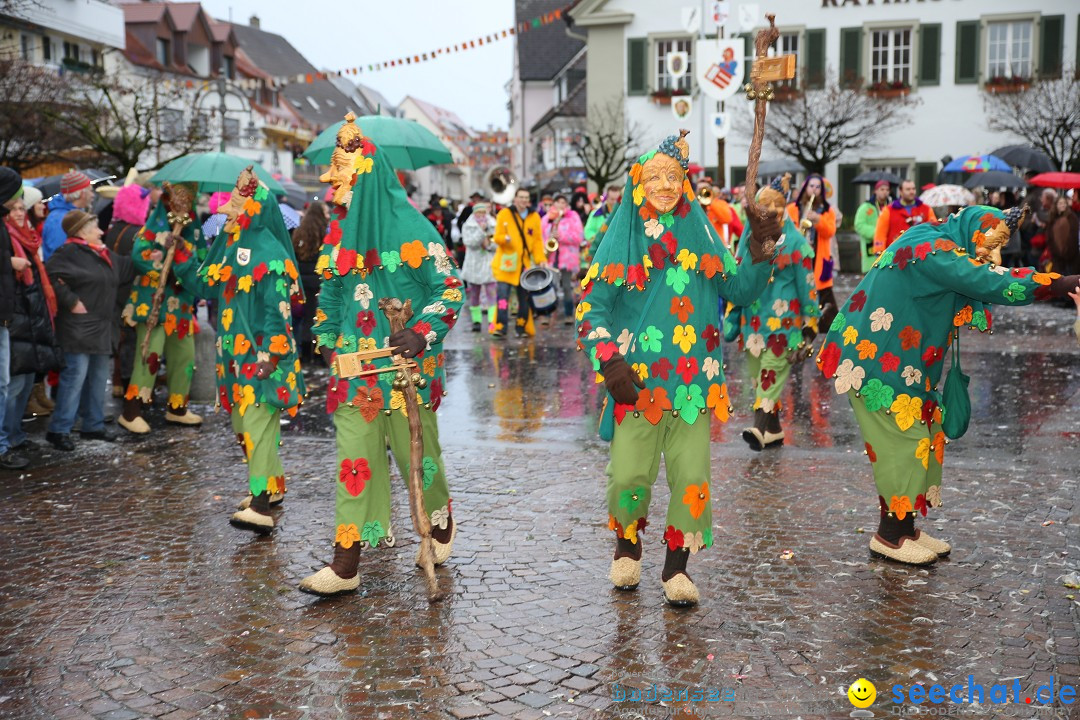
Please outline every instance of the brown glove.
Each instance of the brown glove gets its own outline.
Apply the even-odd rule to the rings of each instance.
[[[1048,289],[1052,297],[1059,298],[1066,297],[1068,293],[1074,291],[1080,284],[1080,275],[1070,275],[1061,277],[1051,281]]]
[[[622,355],[616,353],[601,366],[601,371],[604,376],[606,388],[617,403],[624,404],[636,404],[639,394],[637,388],[645,389],[644,384],[637,373],[631,368]]]
[[[426,339],[410,328],[404,328],[389,336],[389,345],[393,348],[393,352],[405,358],[411,358],[415,357],[424,351],[428,345]]]
[[[801,331],[803,340],[793,349],[789,350],[788,360],[792,365],[797,364],[806,359],[813,353],[813,343],[817,334],[812,328],[804,327]]]
[[[328,347],[319,345],[321,346],[317,346],[317,352],[327,367],[328,368],[332,368],[334,360],[334,350]]]
[[[747,216],[751,231],[749,250],[753,264],[772,260],[775,249],[775,244],[780,238],[782,231],[780,223],[772,213],[763,210],[759,213],[749,212]]]
[[[256,364],[256,377],[260,380],[265,380],[274,372],[274,363],[267,361],[263,361]]]

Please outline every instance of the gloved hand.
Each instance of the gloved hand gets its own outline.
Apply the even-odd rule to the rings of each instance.
[[[317,352],[325,364],[327,368],[332,368],[335,354],[334,350],[326,346],[321,346],[317,346]]]
[[[789,351],[788,360],[793,365],[797,364],[808,358],[813,353],[813,343],[817,333],[809,327],[805,327],[801,330],[803,341],[797,346]]]
[[[424,351],[427,347],[427,343],[426,339],[411,328],[404,328],[388,336],[389,344],[395,354],[397,354],[404,358],[411,358],[415,357]]]
[[[751,235],[749,249],[753,264],[772,260],[776,243],[782,234],[782,226],[773,213],[763,210],[761,214],[748,212],[748,220],[751,230]]]
[[[622,355],[616,353],[602,365],[601,371],[605,379],[605,385],[608,391],[617,403],[624,404],[636,404],[639,394],[637,388],[645,389],[645,385],[637,373],[631,368]]]
[[[1052,297],[1059,298],[1066,297],[1068,293],[1076,289],[1080,284],[1080,275],[1070,275],[1061,277],[1051,281],[1048,289]]]
[[[274,364],[269,361],[261,361],[256,364],[256,377],[260,380],[265,380],[274,372]]]

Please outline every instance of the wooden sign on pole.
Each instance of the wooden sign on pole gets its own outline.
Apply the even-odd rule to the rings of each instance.
[[[776,82],[794,78],[796,71],[796,55],[784,55],[775,57],[762,57],[756,58],[752,66],[750,76],[751,80],[755,82]]]

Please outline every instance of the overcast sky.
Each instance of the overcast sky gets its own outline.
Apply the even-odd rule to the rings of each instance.
[[[368,73],[365,65],[421,53],[509,28],[514,22],[513,0],[391,0],[383,3],[370,0],[270,0],[203,0],[202,5],[216,18],[232,21],[245,24],[253,13],[260,17],[262,29],[285,36],[316,68],[334,70],[363,65],[366,70],[354,79],[381,92],[392,103],[398,103],[408,94],[454,111],[472,126],[484,130],[489,124],[504,129],[509,124],[505,86],[512,74],[512,38],[415,65]]]

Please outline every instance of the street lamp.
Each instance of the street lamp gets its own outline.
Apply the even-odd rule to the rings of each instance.
[[[225,99],[226,95],[230,95],[240,100],[242,104],[247,104],[248,100],[246,96],[231,87],[227,87],[225,75],[219,74],[217,81],[217,89],[219,96],[219,102],[218,111],[220,115],[221,123],[221,135],[219,145],[219,150],[225,153],[226,143],[226,133],[225,124],[227,108]],[[250,139],[254,137],[255,128],[253,121],[249,120],[248,129]],[[201,107],[203,101],[208,96],[203,96],[196,105],[197,108]]]

